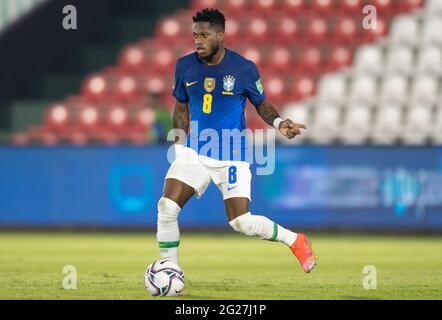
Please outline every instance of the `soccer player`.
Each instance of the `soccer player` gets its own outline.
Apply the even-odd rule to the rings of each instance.
[[[195,194],[199,199],[212,180],[222,193],[229,224],[234,230],[248,236],[256,236],[262,239],[281,242],[287,245],[299,261],[304,271],[308,273],[315,267],[317,259],[306,236],[301,233],[295,233],[282,227],[264,216],[252,214],[249,210],[251,187],[250,163],[244,161],[245,145],[242,139],[220,139],[211,143],[219,146],[219,152],[201,152],[204,148],[204,141],[215,140],[211,134],[207,134],[208,129],[222,137],[222,131],[228,129],[239,132],[246,129],[244,110],[247,97],[255,107],[258,113],[266,123],[273,126],[284,136],[291,139],[300,134],[306,125],[295,123],[289,119],[282,120],[266,97],[256,65],[235,52],[224,47],[225,17],[219,10],[207,8],[197,12],[193,17],[193,34],[196,51],[177,60],[173,92],[176,101],[173,116],[173,129],[187,133],[186,142],[176,138],[175,149],[176,157],[166,175],[163,195],[158,203],[157,238],[162,258],[170,260],[178,264],[178,249],[180,241],[178,222],[179,213],[188,200]]]

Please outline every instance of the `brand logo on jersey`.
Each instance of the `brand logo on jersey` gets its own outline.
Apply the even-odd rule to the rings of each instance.
[[[216,83],[216,79],[214,78],[205,78],[204,81],[204,88],[208,93],[212,92],[215,88]]]
[[[260,94],[263,94],[264,91],[263,86],[260,78],[259,80],[257,80],[255,84],[257,89]]]
[[[199,81],[196,81],[192,82],[188,83],[190,82],[186,82],[186,86],[188,87],[193,85],[197,83]]]
[[[226,91],[222,94],[233,91],[235,83],[235,78],[233,76],[229,75],[223,78],[223,89]]]
[[[228,191],[229,191],[236,188],[238,186],[234,186],[232,187],[228,187]]]

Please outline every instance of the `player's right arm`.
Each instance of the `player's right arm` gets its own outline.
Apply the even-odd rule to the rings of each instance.
[[[188,104],[176,100],[175,107],[173,111],[173,128],[175,132],[175,142],[181,144],[185,143],[186,134],[189,129],[189,115]]]
[[[189,131],[189,118],[188,98],[187,93],[185,89],[183,73],[184,73],[183,66],[181,59],[179,59],[176,64],[175,71],[175,75],[172,95],[176,98],[175,107],[173,113],[173,124],[175,140],[175,143],[181,144],[185,143],[187,134]]]

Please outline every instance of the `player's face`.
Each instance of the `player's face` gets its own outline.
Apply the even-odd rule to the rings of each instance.
[[[223,41],[224,33],[217,31],[216,27],[212,27],[209,22],[196,22],[193,26],[193,35],[195,43],[196,50],[200,58],[205,60],[210,61],[213,57],[218,51],[220,47],[220,43]]]

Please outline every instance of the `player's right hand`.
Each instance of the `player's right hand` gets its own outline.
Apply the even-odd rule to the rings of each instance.
[[[301,134],[301,129],[307,129],[306,125],[297,123],[295,123],[291,120],[290,119],[286,119],[280,123],[279,130],[283,136],[288,137],[286,138],[291,139],[296,136]]]

